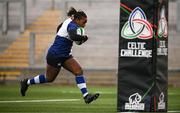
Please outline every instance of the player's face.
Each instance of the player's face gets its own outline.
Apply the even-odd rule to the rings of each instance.
[[[85,27],[87,22],[87,18],[83,17],[80,19],[79,19],[77,23],[79,26],[84,28]]]

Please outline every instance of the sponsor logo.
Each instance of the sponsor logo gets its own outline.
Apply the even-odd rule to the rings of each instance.
[[[164,94],[162,91],[159,97],[158,108],[159,109],[165,109]]]
[[[144,12],[140,7],[136,7],[131,13],[128,20],[124,25],[121,31],[121,36],[126,39],[133,39],[137,38],[142,39],[151,39],[153,36],[153,30],[150,23],[147,20],[146,16]]]
[[[129,98],[129,103],[125,103],[125,109],[128,110],[144,110],[145,106],[144,103],[140,103],[142,99],[141,95],[138,94],[140,93],[134,93],[136,94],[132,94]]]
[[[167,20],[165,14],[165,7],[164,5],[161,9],[160,14],[160,19],[158,24],[159,26],[158,25],[158,30],[157,33],[158,31],[158,36],[161,37],[167,37],[168,35],[168,29]]]

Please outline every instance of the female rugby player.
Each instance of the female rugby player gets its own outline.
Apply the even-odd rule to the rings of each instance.
[[[40,84],[44,83],[53,82],[59,73],[61,68],[62,67],[69,71],[75,75],[75,81],[83,96],[85,103],[88,104],[95,100],[99,97],[99,93],[92,94],[88,93],[87,87],[86,86],[86,82],[83,73],[83,71],[80,65],[73,57],[71,51],[73,45],[73,41],[80,41],[84,42],[88,40],[88,38],[85,34],[85,36],[79,35],[77,34],[77,30],[80,26],[84,28],[87,22],[87,15],[82,11],[77,11],[73,8],[71,8],[71,9],[68,13],[69,18],[67,19],[59,26],[58,31],[53,44],[51,46],[48,51],[46,58],[47,63],[46,70],[45,74],[41,74],[37,76],[30,79],[25,79],[20,82],[21,87],[20,90],[22,96],[25,96],[25,94],[29,86],[35,84]]]

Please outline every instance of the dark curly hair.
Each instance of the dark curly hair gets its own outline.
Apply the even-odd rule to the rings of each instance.
[[[67,16],[71,16],[76,14],[77,12],[75,8],[74,7],[70,7],[68,13],[67,11]]]
[[[87,18],[87,17],[86,13],[80,10],[76,13],[75,12],[74,19],[81,19],[83,17]]]

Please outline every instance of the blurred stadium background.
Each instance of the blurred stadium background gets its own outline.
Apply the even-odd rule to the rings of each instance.
[[[116,113],[116,92],[118,61],[119,22],[119,0],[0,0],[0,112],[5,113],[9,112],[17,113],[21,112],[36,113],[43,112],[47,113],[49,112],[60,113],[58,112],[73,113]],[[74,84],[74,76],[70,73],[62,69],[59,75],[52,85],[32,86],[30,93],[27,94],[27,96],[22,98],[19,94],[19,87],[17,84],[20,79],[37,75],[38,74],[44,72],[46,64],[45,58],[47,50],[53,41],[56,33],[56,26],[66,18],[65,14],[70,6],[83,10],[88,14],[88,21],[86,31],[90,38],[86,43],[80,46],[74,45],[73,52],[74,57],[78,60],[84,69],[84,71],[89,89],[94,92],[98,91],[102,94],[99,100],[89,106],[85,105],[82,99],[78,99],[82,97]],[[168,96],[169,100],[168,105],[169,111],[174,112],[180,112],[179,94],[180,80],[180,38],[178,37],[180,34],[180,14],[177,12],[180,11],[180,0],[169,0],[169,57],[168,61],[169,73],[169,92]],[[18,102],[16,101],[37,100],[45,100],[50,99],[54,100],[61,99],[71,99],[76,97],[78,101],[72,102],[65,101],[61,102],[29,102]]]
[[[61,23],[66,16],[65,14],[69,7],[72,6],[78,9],[84,10],[88,16],[88,21],[86,31],[90,38],[87,43],[80,46],[75,45],[73,49],[73,53],[74,57],[78,60],[84,69],[88,84],[97,85],[117,85],[118,48],[119,28],[119,9],[120,5],[118,0],[0,0],[0,69],[0,82],[3,84],[17,83],[20,79],[34,75],[44,72],[44,69],[46,65],[45,58],[47,50],[51,43],[53,42],[56,31],[56,28],[59,23]],[[179,0],[169,0],[169,57],[168,61],[169,73],[169,85],[176,86],[180,86],[180,74],[179,76],[180,68],[180,40],[179,36],[180,26],[180,14],[177,12],[180,11],[180,4]],[[62,69],[60,76],[58,76],[54,83],[61,84],[74,84],[74,78],[72,74]]]

